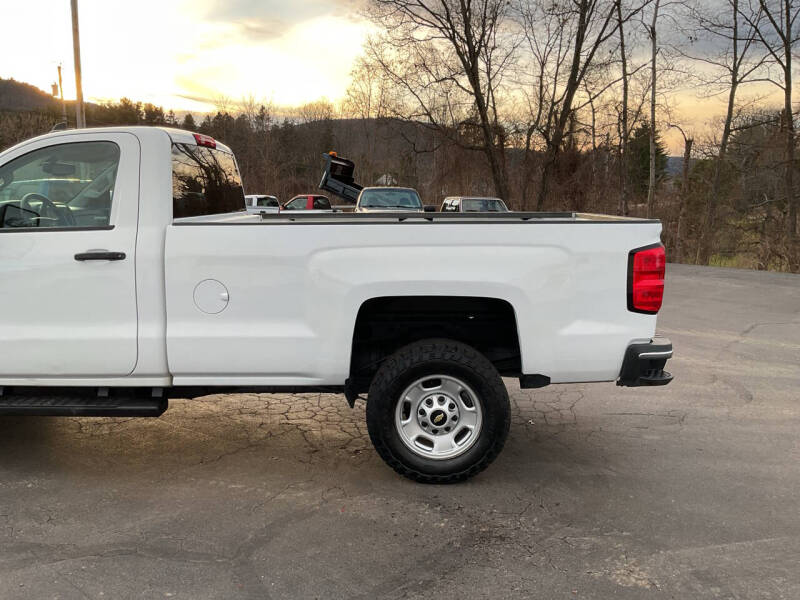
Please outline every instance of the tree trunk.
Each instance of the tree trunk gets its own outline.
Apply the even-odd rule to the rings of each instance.
[[[491,96],[485,96],[480,77],[479,64],[480,44],[476,44],[471,25],[469,4],[461,2],[461,14],[463,21],[465,51],[458,53],[474,95],[475,104],[480,120],[484,143],[484,150],[490,165],[496,193],[506,202],[510,202],[507,171],[505,157],[505,138],[498,126],[496,108],[494,114],[494,119],[490,118],[489,112],[490,108],[487,99],[491,101]]]
[[[719,151],[715,163],[711,188],[706,206],[706,212],[699,240],[695,263],[698,264],[707,265],[713,249],[716,236],[716,222],[718,211],[718,200],[720,193],[721,173],[725,163],[732,126],[732,122],[735,106],[735,97],[738,86],[737,75],[732,78],[731,87],[729,93],[728,104]]]
[[[592,151],[591,165],[590,182],[590,190],[594,190],[597,177],[597,168],[598,152],[596,134],[597,131],[596,126],[596,108],[593,100],[590,94],[589,101],[591,113],[591,129]]]
[[[553,150],[548,143],[548,148],[543,166],[536,202],[536,211],[541,211],[543,208],[545,199],[549,192],[549,182],[557,157],[557,150]]]
[[[656,122],[655,118],[656,100],[656,89],[657,73],[656,69],[657,47],[657,34],[656,27],[660,0],[655,1],[652,23],[650,28],[651,48],[651,88],[650,117],[650,142],[649,147],[650,151],[649,180],[647,204],[647,218],[652,218],[655,201],[656,171]]]
[[[484,144],[484,151],[490,166],[496,193],[506,202],[510,201],[507,171],[505,157],[505,141],[502,135],[495,135],[495,129],[488,113],[488,108],[478,80],[473,81],[473,74],[469,74],[475,96],[476,106],[480,118]]]
[[[617,0],[616,7],[618,24],[620,35],[620,45],[622,72],[622,78],[623,94],[621,112],[621,129],[620,150],[619,173],[620,196],[619,197],[619,213],[624,216],[628,216],[627,178],[628,176],[627,169],[627,157],[628,137],[629,133],[628,126],[628,106],[629,84],[627,68],[627,59],[625,45],[625,41],[621,8],[621,0]]]
[[[523,165],[523,175],[521,189],[521,194],[520,209],[524,211],[529,210],[529,193],[532,176],[534,170],[533,163],[532,139],[534,132],[533,128],[529,126],[526,137],[525,151]]]
[[[739,35],[738,27],[739,5],[738,0],[733,0],[733,15],[732,46],[733,62],[730,73],[731,78],[726,113],[718,155],[714,167],[711,190],[706,205],[706,213],[700,233],[695,260],[695,264],[707,265],[713,249],[716,235],[716,221],[718,209],[718,200],[720,193],[721,172],[725,163],[735,107],[735,102],[739,81],[739,67],[741,60],[738,47]]]
[[[590,9],[590,2],[586,0],[578,0],[579,18],[574,49],[564,95],[559,114],[554,126],[553,133],[547,144],[547,154],[542,171],[542,176],[537,197],[537,211],[541,210],[548,193],[550,181],[563,140],[565,130],[572,112],[572,102],[580,84],[581,62],[583,57],[582,53],[588,27],[587,20]]]
[[[488,113],[488,108],[480,86],[480,81],[476,79],[478,74],[474,73],[469,76],[475,96],[476,105],[481,123],[481,127],[484,143],[484,151],[490,166],[496,193],[506,202],[510,201],[505,156],[505,141],[502,135],[495,136],[495,129]]]
[[[684,137],[684,150],[682,170],[682,178],[681,193],[676,231],[675,246],[675,262],[682,263],[683,248],[682,237],[682,228],[685,217],[688,202],[689,188],[689,167],[693,142],[693,138]]]
[[[797,236],[797,201],[794,190],[793,178],[795,163],[795,147],[794,122],[792,108],[792,44],[793,40],[792,15],[791,7],[793,3],[789,0],[784,0],[785,12],[784,59],[784,91],[786,126],[786,155],[785,190],[788,213],[787,232],[791,241],[795,240]]]
[[[504,154],[505,149],[502,145],[502,139],[500,144],[489,146],[485,149],[485,153],[489,162],[492,174],[495,190],[498,196],[506,202],[510,202],[510,192],[508,184],[508,178],[506,170],[506,163]]]

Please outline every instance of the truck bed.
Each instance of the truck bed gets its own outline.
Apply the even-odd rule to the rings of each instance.
[[[180,219],[167,228],[165,255],[169,366],[177,385],[204,385],[211,381],[232,385],[340,385],[348,375],[354,327],[361,306],[370,299],[405,296],[489,297],[509,303],[516,315],[523,373],[543,373],[556,382],[613,381],[618,377],[626,348],[634,341],[649,340],[655,332],[656,316],[629,312],[626,297],[629,251],[660,242],[661,225],[658,221],[578,213],[419,213],[236,214]],[[230,298],[218,314],[204,314],[195,307],[196,286],[207,280],[215,292]]]

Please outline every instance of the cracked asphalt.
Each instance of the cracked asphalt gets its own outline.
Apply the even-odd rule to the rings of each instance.
[[[676,356],[668,365],[677,378],[666,388],[618,388],[611,384],[571,385],[524,391],[508,379],[514,417],[509,442],[495,464],[470,482],[453,486],[423,486],[398,477],[373,452],[365,428],[363,402],[353,410],[337,395],[234,395],[175,402],[161,419],[0,418],[0,599],[160,598],[604,598],[800,598],[800,276],[669,265],[666,303],[659,318],[659,330],[674,341]]]

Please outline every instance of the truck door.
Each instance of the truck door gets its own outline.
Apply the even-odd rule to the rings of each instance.
[[[0,380],[19,378],[117,377],[131,374],[137,362],[137,313],[134,260],[138,215],[140,145],[134,134],[75,132],[25,145],[0,159],[0,341]]]

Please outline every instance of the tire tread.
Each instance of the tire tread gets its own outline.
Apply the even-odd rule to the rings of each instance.
[[[507,391],[499,374],[492,363],[475,349],[463,343],[446,339],[430,339],[410,344],[402,348],[386,359],[376,374],[370,386],[366,412],[369,435],[376,450],[383,460],[399,474],[420,483],[443,484],[462,482],[481,472],[491,464],[503,449],[510,426]],[[396,457],[380,433],[384,424],[382,411],[386,409],[386,399],[382,397],[395,379],[411,368],[432,361],[444,361],[453,362],[471,371],[489,387],[492,394],[504,404],[501,416],[500,435],[496,436],[482,456],[468,467],[459,471],[443,475],[425,473],[410,467]]]

